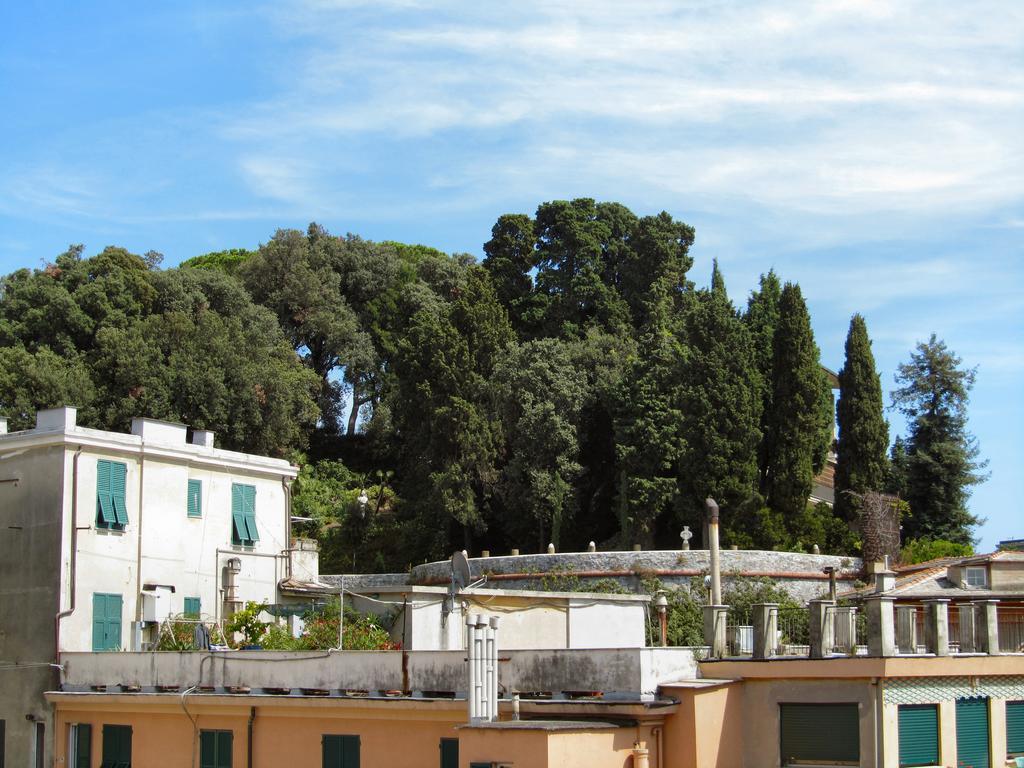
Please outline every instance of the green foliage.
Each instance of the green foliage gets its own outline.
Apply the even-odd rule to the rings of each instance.
[[[235,612],[225,626],[225,632],[230,636],[237,634],[243,634],[245,645],[258,645],[267,632],[269,624],[261,620],[259,616],[267,607],[266,603],[257,603],[253,601],[248,601],[244,608]]]
[[[240,248],[211,252],[191,258],[181,263],[180,267],[213,270],[233,276],[238,272],[240,266],[252,256],[253,252],[249,250]]]
[[[876,370],[865,322],[861,315],[855,314],[851,320],[845,348],[845,363],[839,373],[840,395],[837,407],[837,418],[839,431],[835,477],[835,514],[845,521],[856,521],[859,506],[856,498],[850,491],[859,494],[882,489],[887,468],[886,453],[888,442],[888,425],[883,416],[883,404],[880,380]]]
[[[778,324],[773,337],[772,386],[772,409],[766,437],[765,455],[766,495],[768,505],[788,518],[802,512],[812,489],[815,472],[821,467],[829,444],[832,420],[830,391],[819,362],[819,353],[811,328],[809,315],[798,285],[786,283],[780,296]]]
[[[189,651],[196,650],[194,635],[196,624],[194,619],[183,614],[179,614],[168,619],[160,625],[156,647],[156,651]],[[211,642],[215,644],[226,644],[225,639],[216,626],[208,626]]]
[[[343,650],[398,650],[402,646],[392,640],[380,617],[373,614],[361,614],[346,605],[344,615],[344,624],[342,634]],[[333,599],[324,606],[307,612],[303,617],[305,625],[303,633],[299,640],[300,650],[323,650],[337,647],[339,634],[339,601]]]
[[[905,485],[905,498],[910,507],[910,514],[903,521],[904,535],[909,538],[941,539],[963,544],[972,544],[972,528],[981,521],[966,509],[970,487],[983,481],[985,476],[980,471],[988,464],[977,460],[979,450],[976,441],[967,429],[967,404],[975,379],[975,369],[961,370],[961,360],[933,334],[928,341],[918,344],[909,362],[901,365],[895,379],[900,386],[892,395],[892,402],[907,419],[909,433],[905,443],[905,455],[902,481]]]
[[[975,554],[972,545],[939,539],[910,539],[905,542],[900,554],[900,562],[905,565],[913,564],[946,557],[965,557]]]

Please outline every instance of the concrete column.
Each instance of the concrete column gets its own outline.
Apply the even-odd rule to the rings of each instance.
[[[904,654],[915,654],[917,651],[916,606],[896,606],[896,640],[899,653]]]
[[[998,600],[982,600],[973,602],[977,607],[976,621],[977,643],[976,651],[991,655],[1000,655],[998,632],[998,619],[997,608]]]
[[[844,606],[835,608],[835,647],[848,655],[856,655],[857,607]]]
[[[963,603],[957,606],[959,617],[959,649],[960,653],[974,653],[977,647],[976,640],[976,618],[977,610],[975,605],[970,603]]]
[[[939,656],[949,656],[949,642],[948,599],[933,599],[924,601],[925,605],[925,643],[927,652]]]
[[[834,645],[834,612],[835,604],[830,600],[813,600],[809,602],[810,618],[809,626],[810,644],[810,658],[816,659],[824,658],[831,653]]]
[[[869,654],[873,656],[882,657],[893,656],[896,652],[894,624],[894,598],[882,596],[870,596],[865,598]]]
[[[767,603],[765,604],[753,604],[752,609],[753,635],[753,659],[768,659],[775,655],[778,642],[778,612],[779,604]]]
[[[704,640],[706,645],[710,646],[710,658],[723,658],[726,654],[726,628],[728,607],[723,605],[707,605],[703,607],[704,629]]]

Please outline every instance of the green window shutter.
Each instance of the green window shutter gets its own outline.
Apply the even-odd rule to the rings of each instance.
[[[322,735],[322,768],[360,768],[360,737],[356,735]]]
[[[233,731],[200,731],[200,768],[232,768],[232,753]]]
[[[957,768],[989,768],[989,719],[987,698],[956,699],[956,716]]]
[[[124,463],[116,462],[111,462],[110,472],[111,494],[116,521],[117,524],[123,527],[127,525],[128,519],[126,508],[126,472],[127,468]]]
[[[183,611],[186,616],[197,618],[201,615],[201,598],[197,597],[184,597],[184,607]]]
[[[360,736],[342,736],[343,756],[342,768],[360,768]]]
[[[244,499],[244,508],[245,518],[249,541],[254,542],[259,540],[259,536],[256,525],[255,510],[255,502],[256,490],[254,486],[242,486],[245,490]]]
[[[244,493],[243,486],[236,484],[232,484],[232,544],[237,545],[243,544],[247,538],[247,530],[244,517],[244,503],[243,499]]]
[[[846,704],[780,704],[780,739],[782,766],[789,765],[796,761],[817,762],[857,765],[860,757],[858,705],[854,703]]]
[[[92,651],[120,650],[121,645],[121,633],[122,599],[121,595],[100,593],[93,593],[93,618]]]
[[[75,736],[74,740],[75,748],[75,758],[73,768],[90,768],[91,762],[92,728],[90,724],[77,724],[75,727]]]
[[[322,768],[342,768],[342,754],[341,737],[332,735],[324,735],[322,738]]]
[[[131,768],[131,758],[132,730],[130,726],[116,725],[110,725],[104,724],[102,738],[102,761],[101,768]]]
[[[934,704],[927,705],[901,705],[898,710],[899,766],[927,766],[939,764],[938,731],[938,707]]]
[[[439,745],[440,751],[440,768],[459,768],[458,758],[459,756],[459,743],[458,739],[450,738],[442,738]]]
[[[195,479],[189,479],[187,485],[187,517],[202,517],[202,484],[201,480]]]
[[[97,526],[106,527],[116,524],[116,517],[114,509],[111,488],[111,468],[112,462],[100,459],[97,463]]]
[[[1024,701],[1012,701],[1006,703],[1006,718],[1007,746],[1008,752],[1015,754],[1024,754]]]

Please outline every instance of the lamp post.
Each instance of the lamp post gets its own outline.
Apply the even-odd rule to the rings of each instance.
[[[659,589],[656,595],[655,604],[659,616],[661,647],[667,647],[667,612],[668,602],[664,591]]]

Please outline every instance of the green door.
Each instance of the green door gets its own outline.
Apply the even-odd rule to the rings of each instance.
[[[912,766],[929,766],[939,764],[938,731],[938,707],[934,704],[926,705],[900,705],[898,711],[899,759],[900,768]]]
[[[118,650],[122,647],[121,634],[121,622],[123,603],[121,594],[93,593],[93,628],[92,651],[101,651]]]
[[[858,765],[860,760],[859,739],[859,716],[857,703],[827,704],[780,704],[780,732],[781,766],[796,765],[802,762],[844,765]]]
[[[440,768],[458,768],[459,764],[458,760],[459,756],[459,744],[458,739],[450,738],[442,738],[440,741]]]
[[[971,698],[956,700],[957,750],[957,768],[990,768],[989,739],[989,715],[987,698]]]

